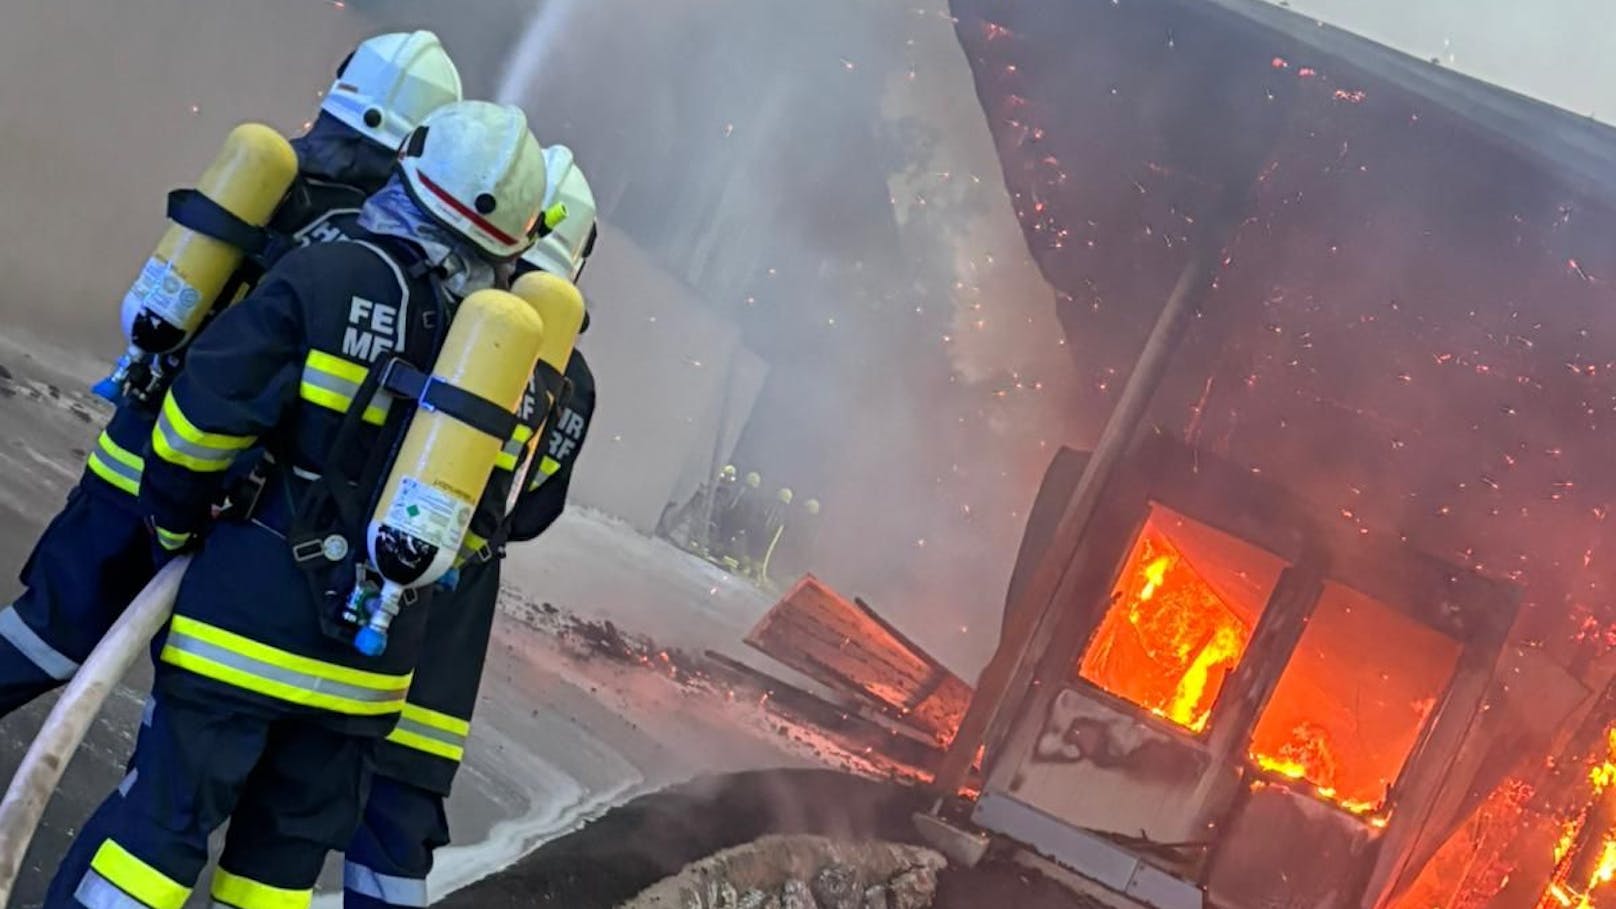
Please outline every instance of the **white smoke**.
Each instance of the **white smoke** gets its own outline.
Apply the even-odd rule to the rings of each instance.
[[[1282,0],[1279,4],[1424,59],[1436,59],[1444,66],[1567,109],[1609,122],[1616,121],[1616,56],[1610,53],[1610,37],[1616,33],[1616,5],[1606,0],[1324,0]]]

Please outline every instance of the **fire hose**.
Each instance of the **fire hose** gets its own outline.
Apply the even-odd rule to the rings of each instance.
[[[110,693],[168,619],[182,577],[191,559],[182,556],[166,565],[124,611],[68,684],[21,762],[0,805],[0,906],[7,906],[22,863],[49,800],[72,757]]]

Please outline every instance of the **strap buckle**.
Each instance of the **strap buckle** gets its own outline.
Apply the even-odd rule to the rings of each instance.
[[[321,536],[303,539],[290,545],[295,563],[303,564],[320,559],[330,562],[340,562],[348,556],[351,549],[347,540],[341,533],[332,533]]]

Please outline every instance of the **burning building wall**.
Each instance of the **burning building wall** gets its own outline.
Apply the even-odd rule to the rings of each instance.
[[[1057,289],[1074,361],[1091,382],[1085,409],[1108,412],[1219,191],[1246,169],[1253,196],[1223,243],[1223,262],[1149,415],[1152,430],[1297,495],[1341,534],[1374,537],[1519,589],[1524,606],[1468,733],[1445,740],[1448,785],[1397,845],[1398,862],[1330,892],[1405,893],[1467,823],[1474,843],[1512,841],[1490,868],[1454,871],[1461,884],[1423,905],[1456,906],[1515,887],[1540,898],[1551,871],[1520,856],[1551,852],[1565,816],[1588,817],[1600,798],[1584,772],[1612,717],[1587,703],[1609,677],[1601,666],[1613,620],[1605,520],[1616,485],[1602,465],[1616,396],[1609,374],[1616,322],[1611,319],[1616,142],[1608,130],[1258,4],[1161,2],[1038,4],[955,0],[954,9],[1030,247]],[[1404,621],[1412,604],[1356,587],[1324,587],[1245,744],[1258,778],[1304,784],[1321,803],[1374,821],[1416,753],[1424,773],[1455,671],[1479,672],[1463,648]],[[1250,614],[1173,535],[1146,526],[1105,568],[1112,597],[1072,675],[1120,700],[1113,715],[1147,714],[1138,736],[1176,742],[1219,728],[1219,699],[1205,721],[1193,693],[1242,676],[1237,653],[1261,650]],[[1566,847],[1559,874],[1581,891],[1602,853],[1602,831]],[[1379,836],[1369,832],[1329,853],[1344,860]],[[1515,730],[1495,726],[1488,713],[1510,714]],[[1178,571],[1173,611],[1162,597]]]

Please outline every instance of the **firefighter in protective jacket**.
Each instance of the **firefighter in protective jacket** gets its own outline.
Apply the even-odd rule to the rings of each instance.
[[[365,203],[352,239],[297,249],[275,265],[251,295],[221,313],[191,348],[152,433],[139,500],[157,533],[188,546],[208,532],[179,590],[173,619],[155,641],[154,710],[139,736],[130,774],[81,831],[54,879],[47,904],[179,909],[207,862],[209,833],[232,820],[212,889],[214,903],[229,906],[306,906],[327,851],[344,849],[358,824],[374,747],[398,722],[422,643],[427,603],[411,603],[392,625],[390,645],[381,657],[363,656],[332,606],[353,586],[365,516],[351,506],[375,499],[386,464],[415,410],[414,398],[389,393],[381,378],[397,360],[420,374],[436,361],[457,301],[494,283],[500,266],[524,252],[539,235],[545,187],[543,155],[518,108],[461,101],[430,113],[402,144],[395,177]],[[220,479],[238,454],[261,443],[275,463],[251,519],[208,522]]]
[[[114,620],[154,574],[153,553],[137,501],[144,465],[143,452],[158,417],[158,407],[184,352],[165,355],[139,388],[130,387],[90,455],[83,476],[37,544],[20,577],[27,590],[0,614],[0,717],[70,679]],[[387,182],[402,138],[432,109],[460,99],[461,83],[455,67],[432,32],[380,35],[361,43],[344,63],[309,132],[291,143],[297,157],[298,177],[262,236],[235,237],[207,219],[217,214],[198,208],[194,196],[174,211],[176,218],[193,221],[206,233],[217,228],[225,241],[249,245],[256,261],[244,267],[222,297],[233,298],[284,248],[341,237],[341,224],[355,217],[364,199]]]
[[[535,377],[523,407],[525,425],[543,432],[538,448],[527,455],[518,439],[501,457],[488,501],[498,502],[494,511],[478,515],[454,592],[436,595],[426,634],[432,649],[423,653],[398,726],[376,752],[376,772],[362,824],[347,852],[344,877],[346,909],[429,906],[426,881],[436,849],[450,842],[444,804],[464,753],[497,604],[504,543],[531,540],[545,531],[562,513],[574,464],[582,446],[594,408],[595,382],[581,352],[574,351],[564,373],[570,389],[554,411],[542,405],[546,394]],[[564,205],[566,216],[523,257],[516,270],[539,269],[577,282],[594,245],[596,205],[588,184],[566,146],[551,146],[546,153],[548,179],[547,212]],[[507,513],[503,495],[526,466],[523,489]]]

